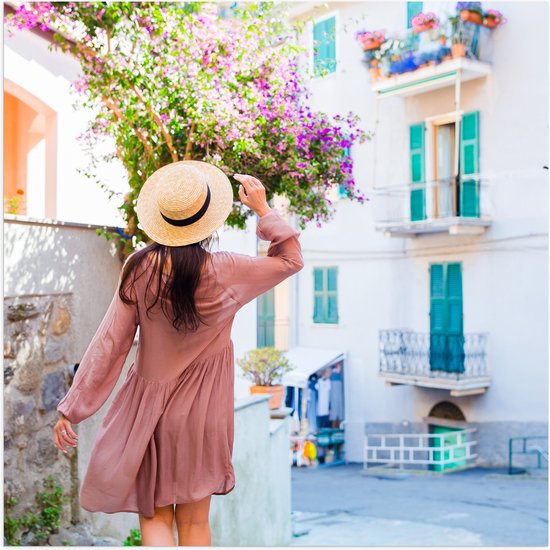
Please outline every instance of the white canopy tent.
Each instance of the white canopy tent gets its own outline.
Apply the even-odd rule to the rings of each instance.
[[[298,388],[306,388],[309,376],[320,369],[330,366],[340,360],[344,358],[344,352],[333,350],[314,347],[301,347],[299,346],[291,348],[283,354],[295,368],[282,376],[282,385]]]

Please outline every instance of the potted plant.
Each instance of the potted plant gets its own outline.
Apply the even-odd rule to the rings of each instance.
[[[468,21],[477,25],[481,25],[483,21],[483,11],[481,6],[481,2],[458,2],[456,6],[456,10],[460,17],[464,21]]]
[[[507,20],[503,16],[501,12],[497,10],[489,10],[483,14],[483,25],[488,28],[493,29],[498,27],[504,24]]]
[[[423,32],[432,29],[439,27],[440,20],[435,13],[431,12],[423,13],[421,12],[411,19],[411,23],[413,31],[417,33]]]
[[[380,48],[385,39],[385,33],[381,30],[376,31],[358,31],[356,34],[356,38],[359,43],[364,51],[376,49]]]
[[[241,368],[245,377],[255,383],[250,388],[250,394],[265,393],[273,394],[269,402],[270,409],[276,409],[280,407],[283,399],[283,386],[275,382],[284,374],[294,369],[293,368],[286,357],[282,355],[282,352],[273,347],[262,347],[253,349],[249,351],[241,358],[236,361]]]
[[[463,30],[463,21],[460,17],[456,16],[454,17],[450,17],[449,20],[452,29],[451,40],[451,52],[452,58],[462,57],[466,57],[466,46],[464,41]]]
[[[381,54],[380,49],[375,49],[371,50],[364,51],[363,61],[368,64],[370,76],[372,81],[375,82],[380,76],[380,68]]]

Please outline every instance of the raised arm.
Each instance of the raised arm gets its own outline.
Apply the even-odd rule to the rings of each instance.
[[[256,231],[259,238],[270,242],[266,256],[251,256],[238,253],[220,252],[224,257],[223,279],[229,292],[241,307],[255,298],[302,269],[304,264],[299,240],[300,232],[294,229],[283,219],[278,211],[272,208],[258,220]]]

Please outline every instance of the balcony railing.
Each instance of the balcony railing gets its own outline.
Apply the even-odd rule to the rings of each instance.
[[[486,352],[487,333],[473,333],[456,335],[423,333],[400,329],[379,331],[379,346],[380,358],[379,373],[389,382],[395,384],[410,384],[451,390],[452,395],[462,395],[483,393],[490,383],[487,367]]]
[[[478,234],[483,232],[491,223],[487,181],[478,174],[399,186],[390,186],[374,190],[374,195],[378,196],[376,228],[390,235],[413,235],[422,233],[445,232],[452,234]]]

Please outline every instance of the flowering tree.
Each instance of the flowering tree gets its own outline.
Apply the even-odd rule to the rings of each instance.
[[[294,39],[296,27],[290,27],[281,5],[269,3],[247,3],[225,17],[217,4],[165,2],[34,2],[22,5],[5,19],[9,30],[31,28],[38,25],[53,30],[56,45],[74,54],[80,61],[83,77],[74,85],[82,95],[82,105],[93,108],[97,114],[83,137],[93,154],[95,143],[105,135],[114,138],[116,150],[111,157],[118,157],[127,171],[130,190],[120,207],[127,223],[124,234],[135,238],[122,241],[126,253],[146,237],[136,223],[135,203],[142,185],[152,172],[167,163],[184,159],[204,160],[216,164],[227,174],[251,172],[266,185],[268,199],[275,194],[285,196],[302,229],[310,221],[329,221],[335,212],[326,192],[334,185],[343,185],[350,199],[362,202],[368,199],[356,188],[352,173],[352,160],[343,150],[369,137],[357,127],[358,119],[352,114],[332,117],[311,110],[298,68],[301,52]],[[237,200],[226,223],[243,228],[250,212]],[[235,190],[238,182],[231,180]]]

